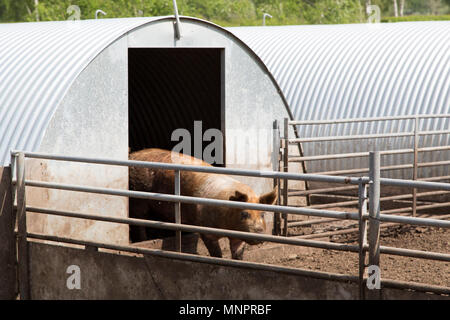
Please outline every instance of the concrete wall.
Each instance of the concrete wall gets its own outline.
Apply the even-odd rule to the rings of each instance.
[[[310,276],[298,275],[293,269],[285,268],[283,273],[254,268],[233,267],[178,260],[153,256],[132,256],[78,249],[32,242],[30,246],[30,257],[31,299],[222,299],[358,299],[358,287],[356,283],[343,281],[327,280],[325,274],[308,270]],[[446,297],[403,290],[383,288],[383,298],[394,299],[440,299]],[[68,290],[66,282],[71,275],[67,273],[67,268],[72,265],[80,267],[80,289]]]
[[[67,93],[48,127],[39,151],[56,154],[128,160],[128,124],[127,59],[124,53],[127,49],[126,39],[122,38],[109,47],[90,64],[79,76]],[[122,189],[128,189],[128,168],[120,167],[29,159],[26,163],[26,178],[29,179],[71,184]],[[120,217],[128,217],[128,202],[127,198],[36,188],[27,188],[27,204],[31,206]],[[27,225],[29,231],[79,239],[121,244],[128,243],[128,226],[108,223],[27,213]]]

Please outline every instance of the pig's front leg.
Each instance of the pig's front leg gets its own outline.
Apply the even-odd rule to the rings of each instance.
[[[221,258],[222,256],[222,251],[219,244],[218,238],[217,238],[214,236],[201,234],[201,237],[204,243],[207,248],[210,255],[210,256],[214,257],[218,257]]]
[[[229,238],[230,248],[232,256],[233,259],[242,260],[243,260],[243,256],[245,247],[245,242],[239,239]]]

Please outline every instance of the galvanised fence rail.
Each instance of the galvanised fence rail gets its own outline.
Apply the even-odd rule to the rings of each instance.
[[[408,154],[413,154],[413,163],[387,165],[379,167],[381,171],[388,171],[406,169],[412,170],[412,180],[421,181],[437,181],[450,180],[450,176],[442,176],[419,178],[419,169],[440,166],[450,166],[450,159],[425,162],[419,162],[419,153],[434,152],[450,150],[450,145],[427,147],[419,147],[419,136],[442,135],[450,135],[450,130],[436,130],[420,131],[420,120],[450,118],[450,114],[392,116],[384,117],[323,120],[315,120],[293,121],[285,117],[282,130],[284,135],[281,137],[278,121],[274,122],[273,144],[274,148],[274,155],[272,161],[274,171],[289,172],[289,163],[301,163],[304,172],[308,172],[308,163],[315,161],[362,158],[369,156],[369,152],[359,152],[332,154],[312,155],[306,156],[302,155],[303,144],[318,142],[347,141],[365,141],[369,139],[400,137],[412,137],[411,148],[403,149],[383,150],[379,152],[381,156]],[[334,136],[289,138],[289,128],[293,127],[295,131],[301,126],[336,125],[354,123],[364,123],[388,121],[398,121],[401,120],[413,120],[413,130],[398,133],[366,134]],[[354,191],[358,190],[358,186],[328,187],[305,190],[289,189],[287,180],[283,180],[283,186],[281,190],[284,205],[288,205],[288,197],[306,197],[307,207],[320,209],[351,206],[359,205],[359,199],[352,200],[353,196],[346,196],[351,200],[311,205],[311,195],[322,196],[330,193]],[[408,190],[405,194],[380,197],[381,202],[392,201],[411,201],[411,206],[381,211],[387,214],[403,214],[410,213],[415,217],[418,211],[450,207],[450,202],[427,204],[418,205],[418,198],[439,195],[449,195],[450,191],[442,190],[438,192],[417,192],[417,188],[413,187],[410,193]],[[286,236],[288,228],[306,225],[332,222],[336,219],[297,221],[288,221],[287,216],[283,215],[283,232]],[[367,174],[370,168],[354,168],[338,170],[316,172],[321,175],[344,175]],[[301,152],[300,156],[289,154],[289,145],[298,145]],[[281,234],[281,224],[280,217],[276,215],[275,227],[277,234]],[[346,231],[336,231],[335,234],[341,234]]]
[[[115,250],[154,255],[200,262],[277,271],[283,272],[283,267],[181,253],[181,232],[195,232],[248,240],[254,240],[358,253],[359,257],[359,277],[324,272],[320,273],[297,269],[298,274],[336,280],[353,281],[359,283],[361,299],[365,298],[365,285],[367,281],[366,268],[370,265],[379,265],[380,253],[450,262],[450,254],[380,246],[380,222],[389,222],[445,228],[450,228],[450,221],[380,214],[380,185],[450,191],[450,184],[441,183],[380,178],[380,152],[370,152],[370,176],[361,178],[307,174],[297,174],[281,172],[235,169],[125,160],[118,160],[65,156],[30,152],[12,151],[11,156],[13,194],[16,202],[19,275],[19,287],[21,299],[28,299],[30,295],[28,272],[28,238],[68,243]],[[356,213],[275,205],[268,205],[186,196],[180,194],[180,171],[204,172],[208,173],[291,180],[331,182],[357,186],[359,191],[359,212]],[[359,227],[359,244],[355,245],[269,235],[181,224],[180,203],[199,204],[275,212],[286,214],[302,215],[338,219],[346,219],[358,221]],[[76,185],[30,180],[25,178],[26,158],[43,159],[130,167],[134,166],[175,171],[175,187],[174,194],[166,194]],[[27,232],[26,223],[26,212],[30,212],[148,227],[175,231],[177,235],[177,252],[173,252],[101,243]],[[27,186],[32,187],[56,189],[172,202],[177,204],[174,209],[175,223],[170,223],[140,219],[111,217],[27,206],[25,192]],[[389,280],[382,280],[382,284],[386,286],[450,294],[450,288],[445,287]],[[368,265],[365,259],[368,254]]]

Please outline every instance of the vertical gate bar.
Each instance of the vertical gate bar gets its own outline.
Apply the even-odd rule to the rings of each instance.
[[[15,154],[11,154],[11,165],[10,163],[11,169],[11,185],[13,190],[17,189],[16,188],[15,183],[14,185],[13,181],[17,181],[16,168],[17,155]],[[13,192],[13,196],[15,196],[15,192]],[[14,202],[13,203],[14,205]]]
[[[369,266],[377,266],[379,269],[380,263],[380,219],[379,221],[380,214],[380,151],[369,152],[369,177],[370,181],[369,190],[369,228],[368,232],[369,252]],[[380,290],[374,289],[369,293],[372,298],[376,299],[380,299]]]
[[[364,301],[365,297],[364,279],[365,269],[365,258],[366,260],[365,248],[367,244],[367,219],[366,221],[367,213],[367,184],[363,183],[361,178],[358,186],[359,212],[359,299]]]
[[[276,203],[278,204],[276,205],[281,205],[281,184],[280,179],[277,179],[278,183],[277,188],[278,197]],[[278,218],[277,226],[276,235],[281,235],[281,214],[279,213],[277,213],[277,220]]]
[[[17,154],[11,154],[11,187],[12,203],[13,207],[12,212],[13,221],[16,222],[16,211],[15,207],[17,203],[16,193],[17,187],[17,174],[16,170],[17,166]],[[12,182],[15,181],[15,183]]]
[[[20,300],[26,300],[30,299],[29,276],[29,264],[26,219],[26,215],[25,176],[25,161],[23,153],[18,153],[16,167],[17,172],[16,175],[17,183],[16,187],[17,191],[17,197],[18,241],[18,256],[19,286]]]
[[[181,196],[180,179],[180,170],[176,170],[174,171],[175,181],[175,195],[179,196],[180,194]],[[175,202],[175,223],[180,224],[181,224],[181,203],[179,202]],[[176,234],[176,250],[177,252],[181,252],[181,231],[177,229]]]
[[[284,172],[288,172],[288,166],[289,160],[288,162],[289,148],[289,119],[285,117],[284,122],[284,149],[283,160]],[[288,205],[288,180],[284,178],[283,183],[283,205],[286,206]],[[286,213],[283,213],[283,222],[284,220],[283,228],[283,232],[284,236],[287,236],[287,220],[288,218]]]
[[[307,174],[307,167],[306,163],[308,163],[304,160],[301,161],[302,169],[303,173]],[[306,206],[308,206],[308,208],[311,204],[311,194],[307,194],[306,197]],[[301,158],[302,157],[304,156],[304,152],[301,143],[298,143],[298,147]],[[299,132],[300,130],[297,128],[297,125],[293,125],[293,129],[296,137],[297,136],[300,137]],[[305,190],[309,190],[309,181],[307,180],[304,181]],[[307,220],[308,219],[311,217],[307,216]],[[300,125],[298,126],[299,128],[300,126]]]
[[[13,217],[15,222],[16,220],[16,211],[15,207],[17,203],[16,193],[17,189],[17,154],[11,154],[11,189],[13,209]],[[12,182],[15,181],[15,183]]]
[[[272,164],[272,171],[279,171],[280,169],[279,163],[280,159],[280,139],[279,124],[277,119],[273,123],[273,141]],[[280,235],[280,212],[273,212],[273,235]],[[279,182],[280,182],[278,178],[275,178],[273,182],[274,187],[280,188]],[[279,203],[280,192],[278,193],[277,205]]]
[[[418,178],[418,150],[419,138],[418,134],[419,126],[419,118],[417,115],[414,120],[414,153],[413,162],[414,160],[413,167],[413,180],[417,180]],[[413,187],[412,194],[413,201],[412,204],[412,216],[414,217],[416,216],[417,206],[417,189]]]

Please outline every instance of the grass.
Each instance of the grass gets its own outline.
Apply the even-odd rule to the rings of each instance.
[[[410,15],[412,16],[394,17],[389,17],[383,18],[382,17],[381,22],[397,22],[418,21],[437,21],[450,20],[450,15]]]

